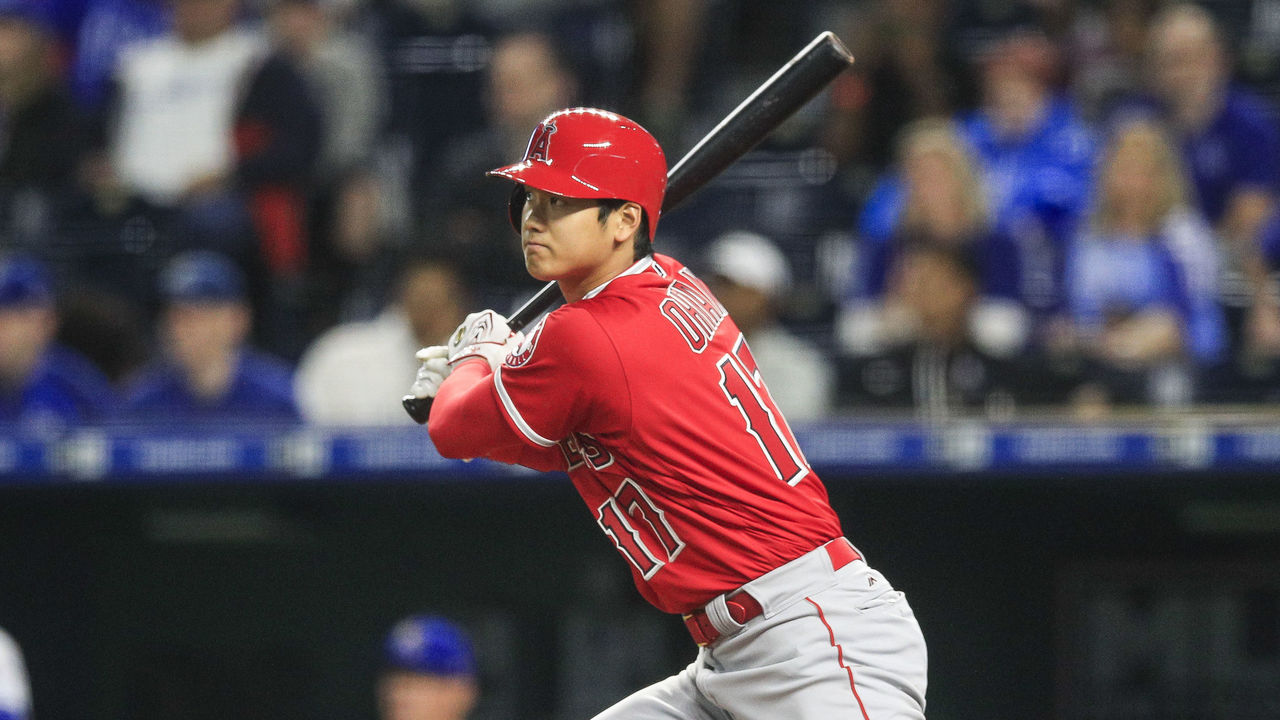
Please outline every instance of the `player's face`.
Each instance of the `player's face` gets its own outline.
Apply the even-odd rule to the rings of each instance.
[[[522,216],[521,239],[527,269],[534,278],[545,281],[554,280],[572,286],[588,285],[604,271],[614,257],[615,243],[613,226],[600,222],[598,200],[570,198],[530,188],[527,194]],[[612,275],[606,275],[601,282]]]

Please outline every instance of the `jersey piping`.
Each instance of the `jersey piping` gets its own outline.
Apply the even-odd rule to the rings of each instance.
[[[594,297],[604,290],[608,285],[618,278],[626,276],[638,274],[648,269],[654,265],[653,256],[647,256],[634,263],[622,272],[586,293],[582,299],[589,299]]]
[[[500,364],[495,370],[493,375],[495,387],[504,410],[513,423],[527,439],[536,444],[545,447],[554,447],[557,442],[543,437],[532,428],[521,414],[511,399],[502,382],[502,368]]]

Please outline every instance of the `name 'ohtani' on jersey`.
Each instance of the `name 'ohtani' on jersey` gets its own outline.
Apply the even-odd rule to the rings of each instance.
[[[727,311],[704,284],[687,269],[683,267],[669,286],[660,307],[661,313],[677,330],[694,353],[702,353],[707,347],[720,325],[727,316]]]

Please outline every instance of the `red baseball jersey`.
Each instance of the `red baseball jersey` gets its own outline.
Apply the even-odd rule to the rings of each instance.
[[[841,535],[841,529],[822,483],[810,467],[767,390],[741,332],[703,282],[676,260],[660,255],[639,262],[585,298],[557,309],[536,325],[492,377],[492,389],[510,427],[532,446],[559,449],[571,480],[606,535],[629,562],[639,591],[655,606],[667,612],[687,612]]]

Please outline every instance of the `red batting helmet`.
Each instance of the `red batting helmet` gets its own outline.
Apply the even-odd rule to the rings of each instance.
[[[652,135],[634,121],[611,112],[589,108],[569,108],[552,113],[538,125],[531,138],[523,160],[518,163],[492,170],[487,174],[508,179],[521,185],[571,198],[616,199],[637,202],[648,216],[649,240],[653,240],[666,187],[667,164],[661,148]],[[510,221],[519,233],[524,199],[519,186],[509,205]]]

